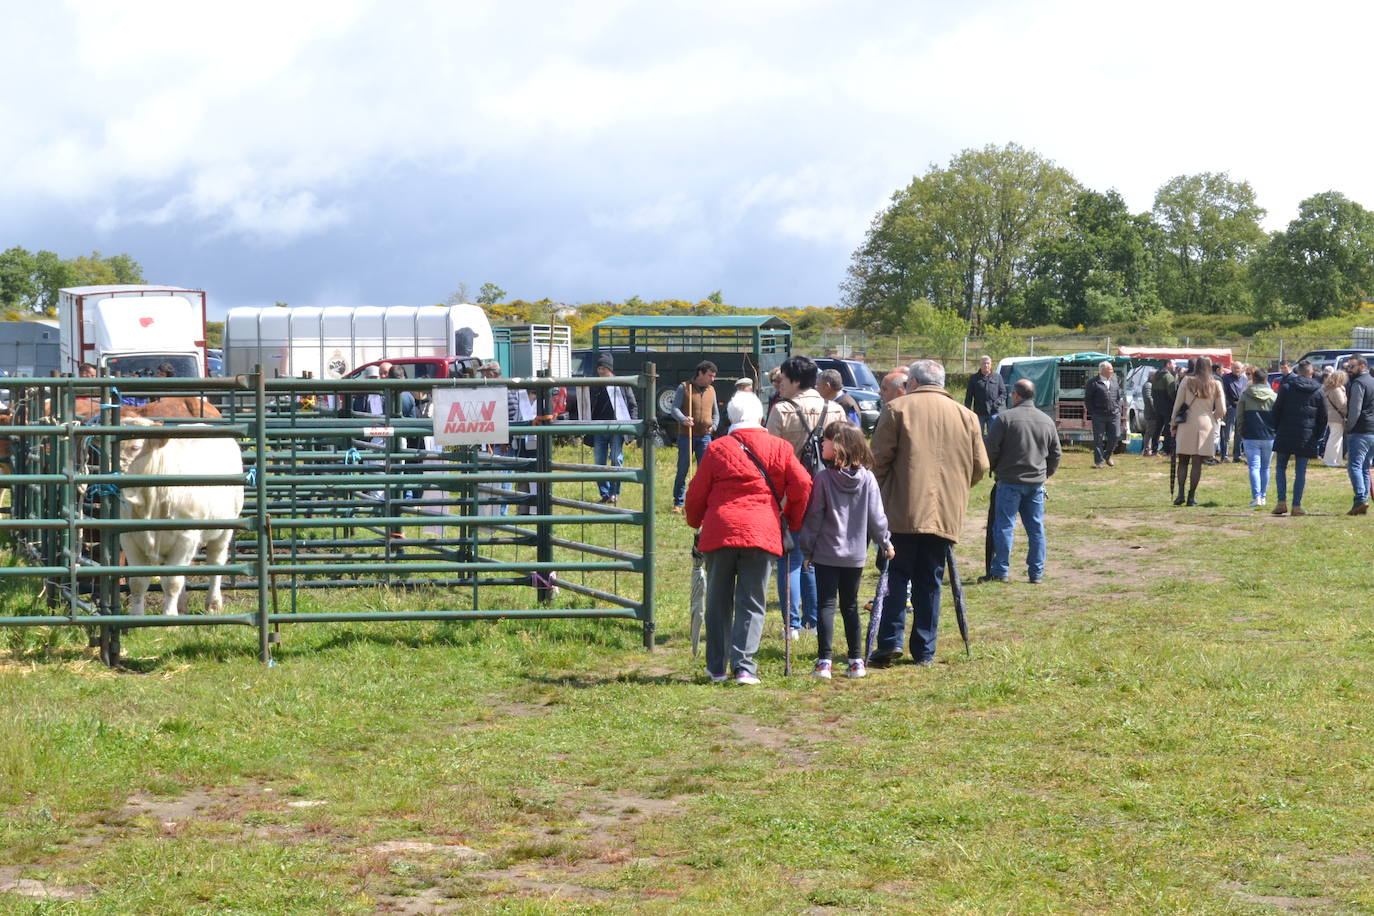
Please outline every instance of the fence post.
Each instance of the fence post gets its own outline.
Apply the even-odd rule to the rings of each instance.
[[[1034,356],[1035,338],[1032,334],[1029,338],[1029,355],[1033,357]]]
[[[968,371],[968,355],[969,339],[966,334],[963,339],[962,372],[967,373]]]
[[[552,523],[541,522],[536,525],[536,561],[540,563],[553,563]],[[553,436],[536,436],[536,472],[546,474],[552,473],[552,458]],[[537,600],[545,604],[553,598],[551,582],[555,574],[550,568],[534,573],[533,581],[538,583]],[[553,513],[552,483],[539,483],[535,502],[537,515],[547,516]],[[536,417],[545,417],[551,414],[551,391],[547,386],[536,389]],[[540,378],[550,378],[549,369],[540,369],[535,375]]]
[[[657,400],[655,363],[649,362],[643,366],[641,418],[645,433],[641,450],[643,466],[642,495],[643,500],[642,555],[642,609],[643,643],[646,650],[653,651],[655,638],[655,574],[656,542],[655,533],[656,503],[655,479],[656,465],[656,435],[653,428]]]
[[[255,485],[255,521],[257,532],[257,579],[259,650],[260,662],[272,666],[269,625],[269,568],[272,549],[267,527],[267,486],[266,473],[267,461],[266,380],[261,365],[256,365],[253,376],[255,412],[254,435],[255,450],[253,478]]]

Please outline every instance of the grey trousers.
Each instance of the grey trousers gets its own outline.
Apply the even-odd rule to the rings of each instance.
[[[713,675],[727,675],[727,659],[734,673],[757,674],[754,658],[760,642],[765,616],[767,583],[774,556],[760,549],[727,547],[705,553],[707,580],[705,619],[706,669]]]

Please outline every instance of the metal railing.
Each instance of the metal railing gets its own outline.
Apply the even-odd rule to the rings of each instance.
[[[27,566],[0,567],[0,576],[42,577],[49,614],[0,618],[0,626],[72,626],[96,628],[104,660],[117,663],[123,630],[154,626],[243,625],[258,629],[260,660],[270,664],[281,623],[556,618],[619,618],[639,621],[647,649],[654,639],[653,439],[644,420],[617,423],[548,420],[550,393],[556,386],[634,386],[643,405],[655,403],[655,367],[648,363],[640,376],[596,378],[356,380],[332,381],[265,378],[262,374],[226,379],[9,379],[13,409],[11,471],[0,478],[12,491],[11,517],[0,521]],[[510,424],[511,437],[534,439],[533,449],[512,454],[476,447],[424,448],[432,420],[400,416],[401,391],[424,395],[441,388],[506,388],[536,394],[535,422]],[[225,592],[256,592],[255,610],[212,614],[123,614],[120,579],[131,576],[203,576],[230,575]],[[232,437],[241,445],[244,475],[141,475],[124,473],[117,456],[124,439]],[[216,566],[128,566],[119,555],[121,532],[233,529],[232,561]],[[137,519],[122,511],[122,492],[130,488],[244,485],[244,513],[237,519]],[[437,610],[298,610],[301,590],[361,587],[434,588],[465,606]],[[600,434],[632,437],[643,443],[641,467],[614,468],[554,461],[556,438]],[[156,427],[122,425],[126,399],[176,395],[217,402],[221,418],[168,419]],[[576,499],[559,488],[603,481],[641,485],[641,509]],[[378,393],[389,403],[382,417],[350,415],[354,395]],[[551,603],[560,588],[592,606],[559,608]],[[639,589],[619,587],[622,574],[638,580]],[[524,593],[535,599],[522,608],[512,597]],[[280,609],[281,590],[288,595],[289,611]]]

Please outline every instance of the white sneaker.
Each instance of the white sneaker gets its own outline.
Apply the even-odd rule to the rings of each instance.
[[[789,637],[791,641],[795,641],[800,640],[803,631],[799,628],[792,628],[790,631]]]
[[[728,679],[728,675],[724,674],[714,674],[708,668],[703,670],[712,683],[720,683],[725,681]]]
[[[1263,505],[1263,500],[1258,497],[1254,497],[1249,505],[1250,508],[1254,508],[1259,507]]]
[[[760,679],[755,675],[742,671],[735,674],[735,683],[739,685],[757,685],[761,683]]]
[[[866,676],[866,666],[863,659],[849,659],[846,676],[850,678],[861,678]]]
[[[1267,497],[1263,495],[1259,499],[1259,506],[1266,506]]]
[[[822,679],[832,679],[832,662],[827,659],[817,660],[811,676]]]

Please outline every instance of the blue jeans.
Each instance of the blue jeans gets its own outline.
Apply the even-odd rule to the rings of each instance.
[[[1042,484],[1017,484],[998,481],[996,491],[993,524],[993,554],[990,570],[991,575],[1001,577],[1008,576],[1010,554],[1013,545],[1015,518],[1019,514],[1026,531],[1029,543],[1027,557],[1028,576],[1032,579],[1039,579],[1043,574],[1046,552],[1046,541],[1044,531],[1044,489]]]
[[[687,478],[693,456],[698,466],[705,450],[712,440],[711,436],[707,435],[697,438],[684,434],[679,434],[677,438],[678,458],[677,472],[673,492],[673,505],[678,506],[684,505]]]
[[[1245,439],[1243,443],[1245,456],[1247,461],[1252,499],[1264,499],[1267,495],[1270,472],[1270,465],[1273,448],[1273,439],[1255,440]]]
[[[1295,508],[1301,505],[1307,466],[1310,459],[1301,455],[1292,456],[1295,460],[1295,467],[1292,504]],[[1277,495],[1278,502],[1283,503],[1287,501],[1286,471],[1290,455],[1286,453],[1276,452],[1278,460],[1276,473]]]
[[[1219,457],[1225,459],[1228,455],[1228,447],[1232,445],[1231,438],[1234,431],[1236,409],[1233,405],[1227,409],[1219,438]],[[1235,449],[1235,456],[1239,456],[1241,438],[1236,434],[1234,443]]]
[[[1346,440],[1348,452],[1348,461],[1347,468],[1356,503],[1366,503],[1370,502],[1369,473],[1374,456],[1374,433],[1353,433],[1347,435]]]
[[[938,536],[906,533],[894,533],[890,536],[896,552],[888,568],[888,592],[884,602],[875,652],[901,652],[906,619],[906,598],[909,586],[914,618],[910,646],[912,659],[919,662],[934,659],[944,571],[951,542]]]
[[[777,558],[778,594],[780,607],[786,607],[788,626],[795,629],[801,626],[815,627],[817,623],[817,590],[814,570],[802,570],[803,558],[800,546],[795,543],[798,536],[794,533],[794,550]],[[787,601],[784,600],[784,586],[788,589]]]
[[[597,434],[593,436],[594,463],[600,465],[608,464],[616,468],[623,467],[623,454],[624,434]],[[621,481],[598,481],[598,490],[602,500],[619,496]]]
[[[993,414],[988,416],[978,415],[981,433],[985,440],[988,434],[988,429],[991,423],[997,418],[998,414]]]

